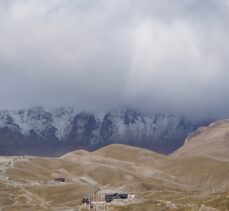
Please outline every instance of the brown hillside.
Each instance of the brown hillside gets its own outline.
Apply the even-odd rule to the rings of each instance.
[[[200,156],[211,157],[216,159],[225,160],[229,161],[229,120],[223,120],[218,122],[210,124],[208,127],[202,128],[201,128],[192,134],[188,136],[183,146],[172,154],[171,157],[175,158],[184,157],[191,157]]]

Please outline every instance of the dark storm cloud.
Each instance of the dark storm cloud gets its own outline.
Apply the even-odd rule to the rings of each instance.
[[[56,0],[0,0],[0,96],[2,108],[11,108],[26,107],[38,104],[49,106],[69,105],[84,109],[102,110],[120,106],[128,106],[152,110],[156,112],[170,112],[190,116],[221,118],[229,115],[229,84],[227,80],[229,76],[228,63],[229,47],[229,4],[227,0],[205,0],[201,1],[193,0],[166,0],[162,1],[150,0]]]

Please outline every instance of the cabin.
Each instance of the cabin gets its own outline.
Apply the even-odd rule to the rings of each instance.
[[[105,200],[106,202],[110,202],[114,200],[115,199],[127,199],[128,198],[128,194],[122,193],[116,193],[114,194],[105,194]]]
[[[65,182],[65,178],[63,177],[58,177],[60,178],[55,178],[55,181],[60,182]]]

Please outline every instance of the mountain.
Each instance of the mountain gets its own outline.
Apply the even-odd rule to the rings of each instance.
[[[99,113],[79,112],[71,108],[59,108],[47,110],[42,107],[38,106],[32,108],[15,111],[10,111],[6,110],[0,111],[0,154],[5,155],[22,155],[27,154],[34,155],[57,156],[76,149],[85,149],[91,151],[110,144],[117,143],[125,144],[142,147],[147,149],[166,154],[170,153],[178,148],[183,144],[185,137],[196,129],[199,125],[178,116],[146,113],[133,110],[125,110],[111,111],[103,114]]]

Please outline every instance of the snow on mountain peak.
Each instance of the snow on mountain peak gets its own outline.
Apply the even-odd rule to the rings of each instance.
[[[94,149],[108,144],[119,143],[134,145],[156,150],[166,153],[170,152],[183,144],[185,137],[197,127],[196,125],[180,117],[169,115],[154,114],[135,111],[133,110],[115,110],[105,113],[99,113],[95,114],[86,112],[79,112],[72,108],[61,107],[53,109],[44,109],[41,105],[27,109],[23,109],[16,111],[0,111],[0,129],[4,128],[8,128],[12,131],[15,131],[16,136],[20,133],[20,138],[26,142],[30,140],[36,144],[53,143],[57,145],[61,143],[67,146],[69,144],[73,146],[86,148],[87,149]],[[12,139],[17,138],[11,135],[7,129],[8,137]],[[0,143],[1,141],[1,132],[0,134]],[[18,139],[16,141],[18,144]]]
[[[53,126],[57,129],[56,132],[56,136],[61,140],[63,139],[70,128],[72,120],[73,120],[75,113],[74,114],[74,109],[70,108],[63,108],[63,107],[55,109],[51,112],[46,111],[43,107],[39,106],[38,106],[27,109],[22,109],[18,111],[1,111],[0,114],[0,127],[2,127],[6,126],[9,122],[12,123],[12,122],[20,127],[21,131],[22,134],[27,135],[29,134],[31,130],[33,130],[39,134],[42,134],[46,127]]]

